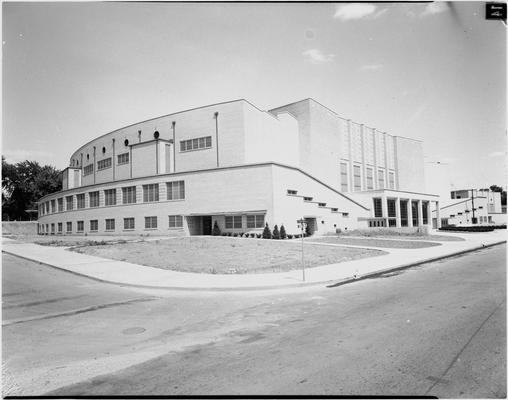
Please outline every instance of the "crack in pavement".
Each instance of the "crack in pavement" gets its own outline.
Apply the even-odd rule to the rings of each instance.
[[[32,302],[18,304],[14,304],[2,306],[2,309],[9,309],[23,307],[27,307],[57,302],[67,300],[81,298],[86,296],[88,295],[82,294],[84,295],[73,296],[61,297],[52,299],[36,301]]]

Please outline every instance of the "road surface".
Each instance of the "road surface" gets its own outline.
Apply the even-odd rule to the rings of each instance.
[[[176,292],[126,288],[94,281],[3,254],[3,325],[4,395],[173,395],[276,394],[299,395],[432,395],[442,397],[506,398],[506,244],[341,286],[258,292]]]

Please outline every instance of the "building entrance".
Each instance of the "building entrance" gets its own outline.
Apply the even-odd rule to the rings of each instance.
[[[212,233],[212,217],[210,216],[203,216],[202,219],[202,234],[205,235],[211,235]]]
[[[307,229],[311,236],[312,235],[313,235],[316,230],[317,232],[317,225],[316,218],[312,218],[308,217],[306,218],[304,218],[306,223],[308,227]]]

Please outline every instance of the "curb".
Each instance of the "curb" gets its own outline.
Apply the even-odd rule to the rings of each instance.
[[[332,279],[316,282],[289,284],[285,285],[241,287],[209,287],[205,287],[157,286],[133,284],[107,280],[94,277],[36,260],[25,256],[21,256],[3,249],[1,252],[17,257],[79,276],[103,283],[112,284],[124,287],[130,287],[154,289],[164,290],[187,291],[209,291],[216,292],[229,291],[233,292],[246,291],[255,291],[289,289],[322,285],[326,285],[327,288],[337,287],[346,284],[376,277],[385,273],[404,269],[456,256],[506,243],[507,240],[500,241],[467,249],[444,255],[421,260],[394,267],[389,267],[384,269],[371,272],[356,278],[354,277],[349,277],[338,280]]]

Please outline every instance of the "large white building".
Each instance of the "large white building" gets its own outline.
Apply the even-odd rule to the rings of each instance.
[[[130,125],[94,139],[80,147],[71,155],[69,166],[63,173],[63,190],[43,197],[39,202],[39,232],[46,234],[124,234],[190,235],[210,234],[215,221],[223,232],[261,232],[265,224],[284,226],[289,234],[299,232],[297,220],[303,217],[315,233],[374,228],[425,229],[431,225],[430,202],[438,204],[439,196],[425,193],[424,187],[422,143],[416,140],[392,135],[341,117],[331,110],[312,99],[307,99],[264,112],[244,99],[182,111]]]

